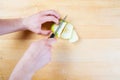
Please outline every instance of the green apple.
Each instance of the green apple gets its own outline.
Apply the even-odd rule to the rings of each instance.
[[[77,39],[79,39],[77,34],[75,30],[73,30],[71,37],[69,40],[69,42],[75,42],[79,40]]]
[[[53,24],[51,28],[51,31],[54,33],[56,30],[58,26],[57,24]]]
[[[61,26],[57,32],[56,35],[57,37],[61,37],[60,36],[63,30],[67,23],[68,22],[63,22]],[[53,24],[51,28],[51,30],[54,34],[56,30],[59,26],[60,25],[54,24]]]
[[[61,35],[61,38],[66,39],[70,39],[73,31],[73,25],[69,23],[67,23]]]
[[[78,41],[78,39],[79,39],[77,34],[73,27],[73,25],[69,23],[65,22],[64,21],[62,25],[56,34],[55,36],[60,37],[63,39],[68,39],[70,43],[71,42],[72,43]],[[54,24],[53,24],[51,28],[51,30],[54,34],[56,30],[59,26],[60,25]]]

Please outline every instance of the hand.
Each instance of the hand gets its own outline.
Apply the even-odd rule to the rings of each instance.
[[[23,24],[25,27],[27,29],[38,34],[42,34],[46,35],[50,33],[50,30],[42,30],[41,27],[42,24],[47,22],[51,22],[51,21],[56,23],[57,25],[59,22],[60,16],[57,12],[52,10],[47,10],[49,11],[43,11],[29,17],[23,19]]]
[[[51,59],[51,54],[52,44],[55,43],[56,40],[53,38],[49,38],[51,39],[45,39],[38,41],[35,42],[31,44],[31,45],[26,52],[23,58],[27,59],[26,60],[26,66],[28,66],[27,69],[31,70],[29,71],[33,70],[33,72],[34,72],[41,68],[47,64],[48,64]]]
[[[28,49],[18,63],[14,69],[11,75],[9,80],[31,80],[31,79],[33,75],[36,71],[44,66],[50,62],[51,58],[51,51],[52,45],[56,40],[52,38],[53,39],[45,39],[32,43]]]

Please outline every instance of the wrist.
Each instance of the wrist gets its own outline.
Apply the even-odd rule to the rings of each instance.
[[[24,23],[24,18],[20,18],[19,21],[19,29],[23,30],[27,30],[27,28],[25,24]]]

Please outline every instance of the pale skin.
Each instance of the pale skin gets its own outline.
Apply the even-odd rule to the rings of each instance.
[[[19,61],[11,74],[9,80],[31,80],[32,78],[32,77],[36,71],[40,69],[44,66],[50,62],[51,56],[51,54],[52,44],[57,40],[53,38],[49,39],[43,39],[32,43],[30,46],[26,51],[23,56]],[[29,30],[35,33],[40,34],[47,35],[52,31],[48,30],[46,31],[41,29],[41,25],[46,22],[51,22],[51,21],[57,24],[59,23],[60,16],[57,12],[52,10],[47,10],[49,11],[43,11],[28,17],[20,19],[0,19],[0,35],[1,35],[13,32],[24,30]]]

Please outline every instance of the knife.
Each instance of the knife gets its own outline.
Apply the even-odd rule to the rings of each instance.
[[[50,38],[54,38],[57,33],[61,27],[63,23],[63,21],[64,23],[67,17],[67,14],[60,22],[58,27],[55,32],[56,33],[52,33],[49,37]]]

